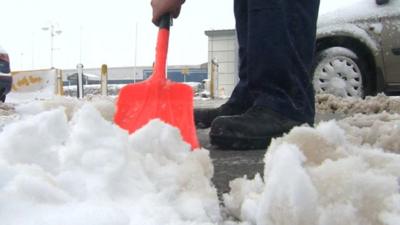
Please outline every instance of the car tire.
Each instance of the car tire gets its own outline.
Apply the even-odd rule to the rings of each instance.
[[[353,51],[347,48],[341,47],[332,47],[321,51],[316,54],[315,62],[312,73],[313,77],[312,81],[316,94],[324,93],[342,97],[363,97],[371,92],[367,85],[369,83],[368,79],[370,78],[365,62]]]

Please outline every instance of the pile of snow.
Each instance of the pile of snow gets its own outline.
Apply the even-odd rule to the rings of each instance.
[[[334,113],[353,114],[357,113],[370,114],[385,112],[396,113],[400,113],[400,97],[389,97],[382,94],[377,95],[379,96],[368,96],[364,99],[353,97],[343,98],[332,95],[326,94],[316,95],[316,111],[319,113]]]
[[[395,153],[400,154],[400,114],[391,114],[386,112],[382,112],[384,113],[366,115],[364,114],[355,114],[354,116],[345,118],[338,122],[339,126],[346,131],[347,137],[351,142],[356,144],[360,146],[370,146],[374,148],[382,149],[386,152],[391,152]]]
[[[15,225],[31,225],[52,224],[81,225],[183,224],[308,225],[346,225],[351,224],[370,225],[400,225],[400,119],[400,114],[384,112],[374,115],[376,104],[386,102],[379,109],[390,111],[387,102],[397,101],[385,96],[360,100],[342,99],[336,110],[347,108],[344,112],[350,112],[350,106],[364,110],[364,114],[356,114],[339,121],[322,122],[314,128],[308,127],[297,127],[283,137],[274,139],[265,156],[265,169],[263,178],[259,175],[252,179],[240,178],[231,182],[231,192],[223,195],[224,207],[220,206],[216,190],[212,183],[213,167],[207,150],[203,149],[191,152],[188,144],[183,142],[178,130],[157,120],[151,122],[136,133],[129,135],[111,122],[114,110],[114,98],[94,96],[82,100],[61,97],[45,100],[3,105],[0,109],[0,210],[0,224]],[[335,101],[330,97],[326,97],[325,103]]]
[[[0,128],[4,126],[9,123],[17,121],[23,118],[27,115],[32,115],[55,109],[62,107],[68,119],[71,119],[73,116],[84,104],[89,103],[99,111],[105,120],[109,121],[113,121],[113,118],[115,110],[115,98],[111,96],[101,96],[91,95],[85,96],[84,100],[79,100],[73,97],[68,97],[54,96],[49,99],[41,99],[43,98],[26,100],[25,97],[25,93],[19,93],[16,98],[16,102],[10,103],[11,102],[0,104]]]
[[[379,143],[380,138],[371,138],[368,144],[362,141],[371,130],[367,130],[352,128],[352,124],[342,123],[352,131],[348,132],[332,121],[319,124],[316,128],[302,127],[294,128],[286,137],[275,139],[271,144],[265,157],[265,169],[263,179],[259,176],[252,180],[244,178],[237,179],[230,183],[231,193],[224,195],[224,201],[229,214],[243,221],[247,221],[252,224],[301,225],[344,225],[348,224],[373,225],[395,225],[400,223],[400,155],[389,152],[382,148],[385,144]],[[395,126],[400,127],[400,116],[396,114],[396,120],[386,124],[386,129]],[[400,142],[399,138],[391,138],[392,145],[399,147]],[[400,128],[397,128],[393,136],[400,137]]]
[[[39,100],[52,99],[54,96],[54,91],[55,87],[53,86],[49,86],[47,87],[42,89],[38,91],[30,92],[16,92],[12,91],[6,95],[6,102],[20,103],[33,101],[32,100],[32,99]]]
[[[14,225],[47,224],[96,225],[100,224],[115,225],[144,224],[201,224],[218,223],[221,219],[217,192],[211,184],[213,169],[207,150],[190,151],[190,145],[183,142],[177,129],[155,120],[139,131],[129,136],[125,131],[103,118],[93,105],[86,103],[72,107],[72,101],[59,101],[34,103],[29,106],[20,106],[14,107],[19,118],[13,122],[6,124],[0,134],[0,210],[1,224]],[[67,105],[67,107],[56,107],[52,109],[56,105]]]

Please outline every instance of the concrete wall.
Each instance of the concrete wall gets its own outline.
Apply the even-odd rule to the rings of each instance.
[[[211,79],[211,72],[212,60],[215,60],[218,64],[218,69],[213,80],[214,84],[214,97],[223,97],[230,96],[234,88],[238,81],[238,57],[237,53],[238,51],[238,47],[235,30],[211,30],[204,33],[209,37],[208,44],[208,62],[209,66],[208,73],[208,78]]]

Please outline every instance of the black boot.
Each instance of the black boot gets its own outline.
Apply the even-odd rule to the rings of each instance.
[[[272,138],[280,136],[289,131],[295,126],[298,126],[304,123],[291,120],[265,107],[259,106],[254,106],[245,113],[241,115],[231,116],[224,116],[216,118],[211,125],[210,136],[210,140],[211,144],[216,146],[221,149],[243,150],[258,149],[264,149],[268,147]]]
[[[202,108],[194,109],[194,116],[195,124],[197,128],[202,128],[202,129],[210,127],[213,120],[217,117],[222,116],[239,115],[245,112],[246,112],[247,108],[245,108],[232,104],[226,103],[217,108]]]

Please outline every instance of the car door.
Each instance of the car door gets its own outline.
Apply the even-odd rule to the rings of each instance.
[[[382,52],[384,64],[384,70],[386,77],[386,83],[392,83],[388,85],[391,86],[393,85],[398,86],[400,85],[400,4],[395,0],[391,0],[388,4],[381,6],[383,11],[383,15],[381,18],[381,23],[383,24],[382,31]]]

